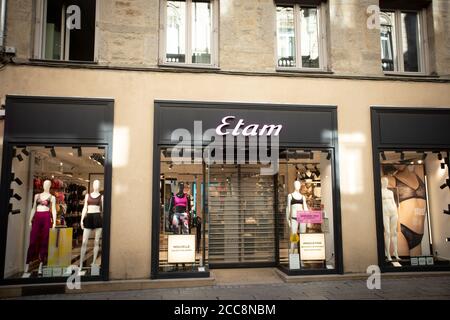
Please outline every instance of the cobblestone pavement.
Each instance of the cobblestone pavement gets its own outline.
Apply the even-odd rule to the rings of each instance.
[[[450,300],[450,276],[442,276],[438,277],[417,277],[394,279],[382,279],[380,290],[368,290],[365,280],[322,281],[301,283],[286,283],[231,285],[220,285],[204,287],[165,289],[152,289],[137,291],[131,291],[96,293],[80,294],[48,295],[25,297],[19,299],[81,299],[94,300],[98,299],[105,300],[115,299],[176,300],[214,300],[218,299],[243,300],[295,300],[328,299],[332,300],[347,299],[417,299],[422,300],[429,299]]]

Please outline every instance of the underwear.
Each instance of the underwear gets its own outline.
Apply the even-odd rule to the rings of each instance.
[[[419,185],[417,189],[416,190],[407,185],[401,181],[397,178],[396,177],[399,198],[399,202],[402,202],[410,199],[417,198],[426,200],[426,190],[424,182],[415,174],[416,177],[419,183]]]
[[[44,200],[43,201],[40,197],[40,193],[37,197],[36,202],[37,205],[46,206],[46,207],[50,207],[51,199],[52,195],[50,195],[48,199]]]
[[[413,231],[407,227],[405,225],[401,224],[401,231],[404,236],[406,239],[408,244],[409,250],[411,250],[416,247],[421,243],[423,236],[423,234],[419,234]]]
[[[93,229],[102,228],[102,217],[100,212],[96,212],[98,213],[87,213],[83,221],[84,227],[87,229]]]
[[[183,194],[183,197],[178,197],[178,195],[174,195],[174,206],[178,206],[187,207],[188,205],[188,203],[187,194]]]
[[[291,205],[298,204],[303,204],[303,196],[302,199],[295,199],[293,195],[291,193],[291,199],[292,197],[291,201]]]

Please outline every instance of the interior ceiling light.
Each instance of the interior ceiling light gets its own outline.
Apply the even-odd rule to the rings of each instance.
[[[82,149],[79,145],[78,147],[72,147],[73,149],[77,149],[77,153],[78,157],[82,157]]]
[[[14,198],[19,201],[23,198],[22,197],[16,193],[13,195],[13,199]]]
[[[55,158],[57,156],[56,153],[55,148],[52,146],[47,146],[44,148],[50,149],[51,155],[51,156]]]
[[[29,151],[25,148],[23,148],[22,151],[23,154],[27,156],[29,156]]]

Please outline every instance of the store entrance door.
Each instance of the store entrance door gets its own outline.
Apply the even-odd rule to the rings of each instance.
[[[261,166],[248,164],[236,165],[213,165],[208,168],[209,247],[209,264],[211,268],[217,267],[260,266],[276,265],[275,209],[275,177],[271,175],[260,175]]]

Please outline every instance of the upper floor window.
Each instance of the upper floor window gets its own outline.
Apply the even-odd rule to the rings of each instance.
[[[388,72],[402,72],[425,73],[425,53],[425,16],[423,12],[419,11],[413,11],[394,10],[390,11],[383,11],[380,16],[381,31],[380,35],[381,39],[381,58],[383,71]]]
[[[163,24],[161,31],[161,49],[160,63],[167,64],[172,64],[205,65],[209,66],[218,64],[215,55],[217,52],[217,34],[216,30],[217,22],[217,1],[213,0],[178,0],[176,1],[163,1],[162,12],[161,12]]]
[[[323,23],[322,12],[325,8],[323,4],[315,6],[304,6],[297,4],[293,5],[283,5],[277,6],[276,12],[277,30],[277,68],[284,68],[321,69],[325,68],[325,38],[324,34],[325,30]]]
[[[88,61],[94,61],[95,51],[96,11],[96,1],[88,0],[38,0],[37,4],[35,49],[34,58],[40,59],[53,60]]]

